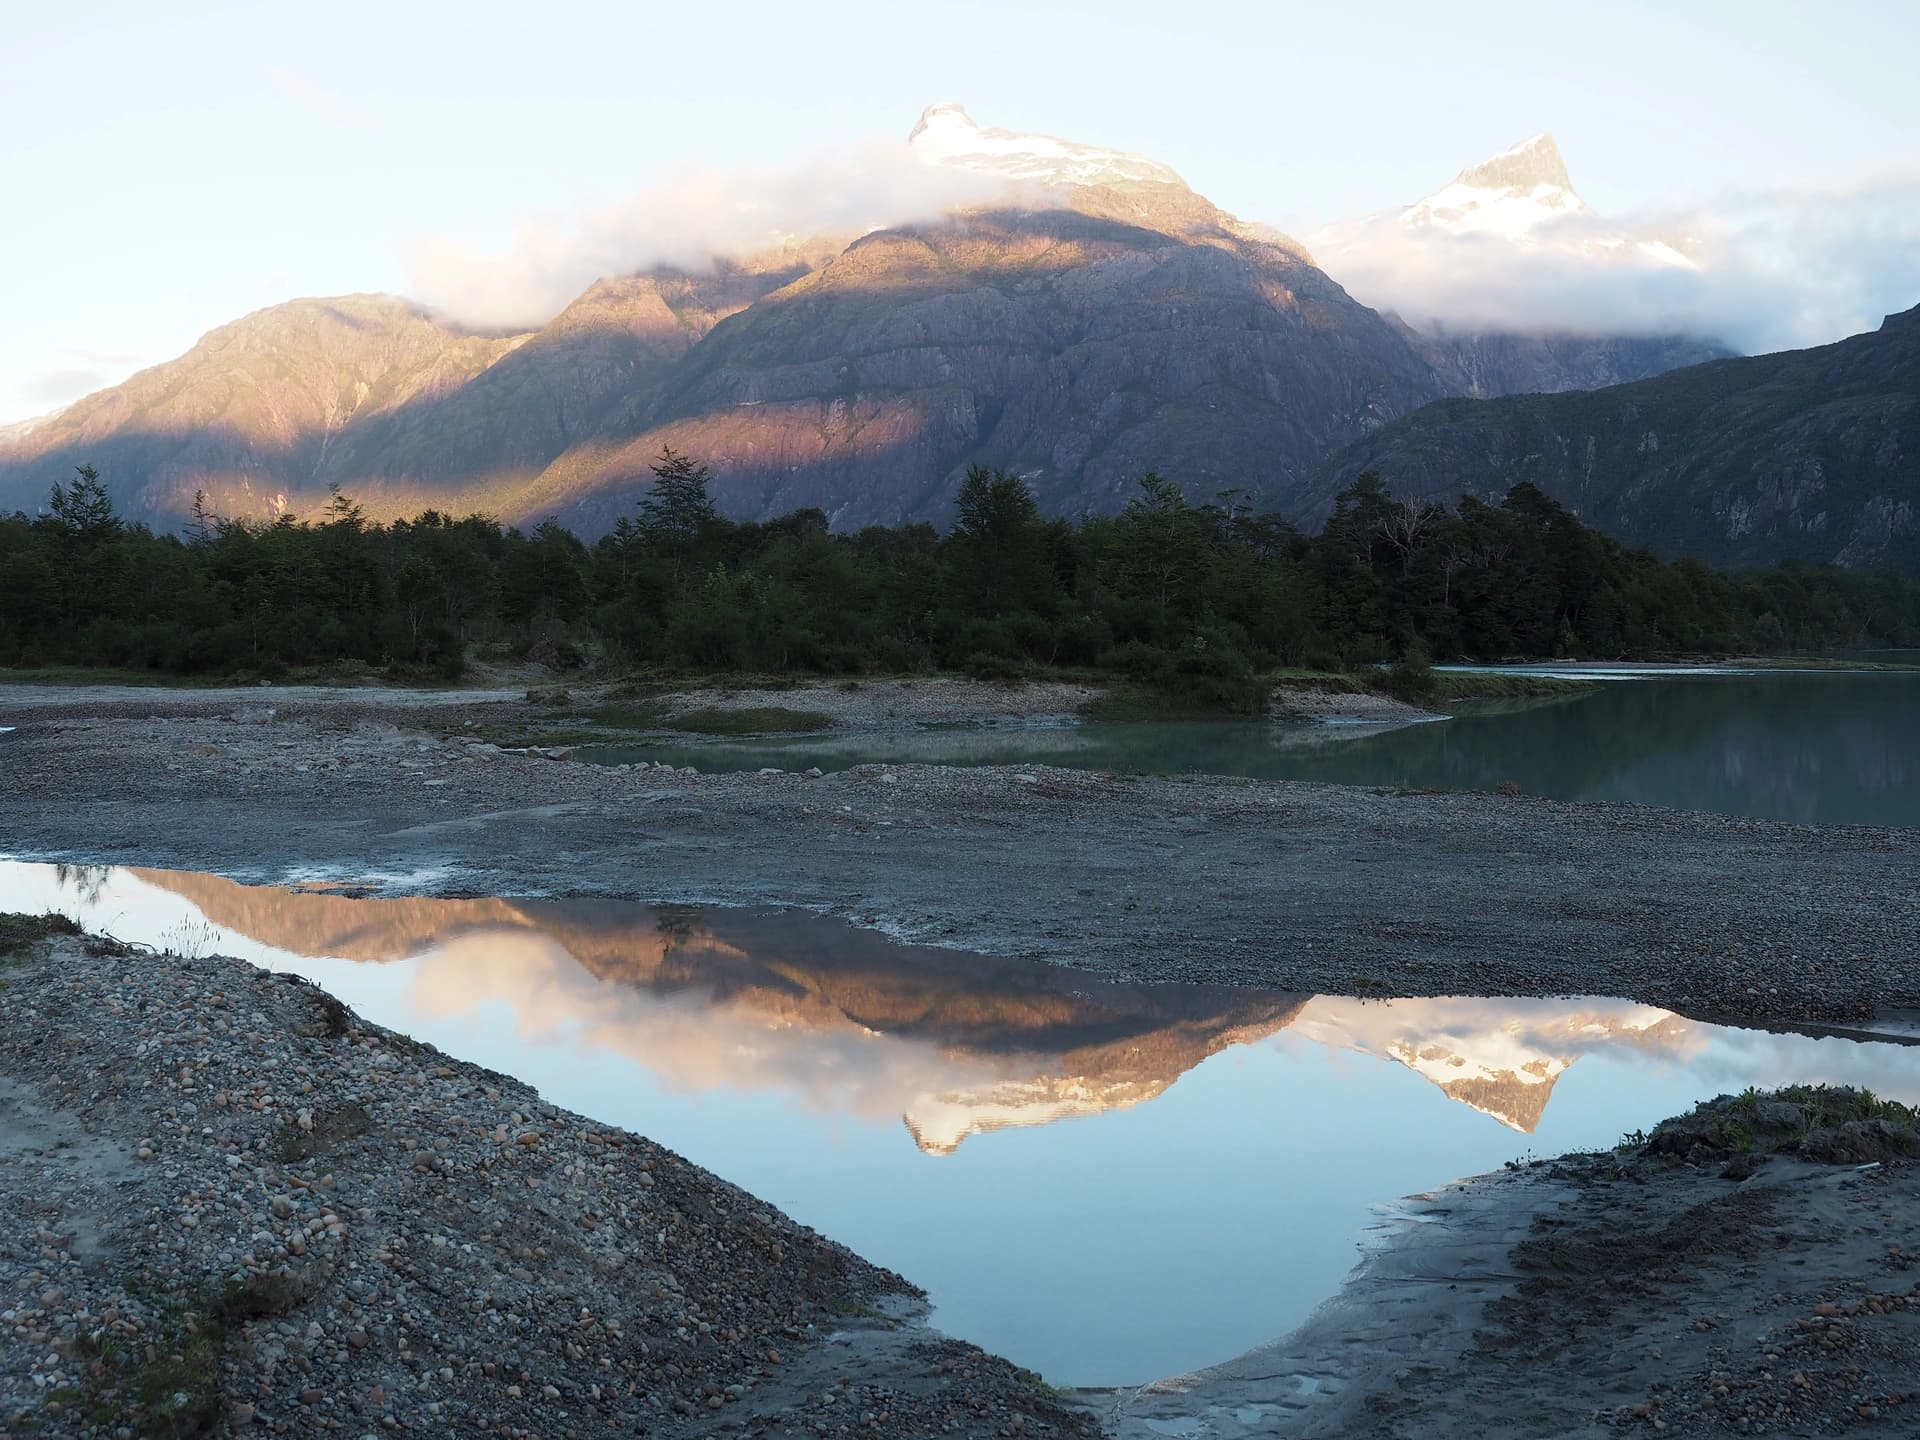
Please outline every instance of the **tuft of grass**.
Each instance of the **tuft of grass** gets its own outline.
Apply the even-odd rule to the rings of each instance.
[[[43,940],[59,936],[77,936],[83,933],[82,928],[74,919],[62,914],[50,912],[40,915],[13,913],[0,913],[0,958],[23,953]]]
[[[1436,670],[1432,673],[1436,694],[1442,701],[1453,702],[1489,700],[1558,698],[1590,692],[1599,682],[1547,676]]]
[[[648,730],[661,727],[665,717],[665,708],[662,704],[610,703],[598,705],[584,712],[584,718],[595,724],[623,730]]]
[[[100,1342],[83,1386],[51,1397],[84,1415],[100,1433],[130,1432],[146,1440],[182,1440],[215,1434],[221,1426],[219,1373],[226,1331],[214,1310],[194,1293],[180,1292],[167,1300],[165,1322],[148,1344],[124,1345],[111,1338]]]
[[[1797,1148],[1803,1155],[1843,1156],[1857,1142],[1899,1154],[1920,1153],[1920,1108],[1880,1098],[1868,1090],[1844,1086],[1794,1084],[1765,1092],[1751,1087],[1738,1096],[1724,1096],[1699,1103],[1690,1113],[1662,1122],[1646,1140],[1653,1152],[1685,1156],[1699,1152],[1768,1153]],[[1861,1141],[1860,1127],[1883,1127]]]
[[[1370,681],[1371,677],[1353,673],[1293,667],[1267,672],[1263,678],[1278,687],[1332,694],[1368,694],[1376,688]]]
[[[1218,707],[1143,685],[1115,684],[1079,707],[1078,714],[1084,719],[1098,722],[1117,723],[1188,721],[1216,721],[1246,718],[1225,713]]]

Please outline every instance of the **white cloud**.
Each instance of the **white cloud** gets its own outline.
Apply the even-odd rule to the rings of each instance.
[[[1721,195],[1693,207],[1649,212],[1608,221],[1576,217],[1541,229],[1533,245],[1515,245],[1497,237],[1423,232],[1388,218],[1321,239],[1315,258],[1358,299],[1426,328],[1568,331],[1596,334],[1683,333],[1715,338],[1750,353],[1822,344],[1877,327],[1884,316],[1920,304],[1920,173],[1887,176],[1846,189],[1819,192],[1782,190]],[[1596,248],[1602,237],[1624,233],[1673,243],[1695,262],[1696,268],[1653,263],[1626,246],[1613,254]]]
[[[600,210],[527,216],[505,253],[485,253],[445,239],[427,238],[413,245],[408,264],[415,296],[462,322],[483,327],[533,327],[548,320],[596,280],[661,265],[700,270],[716,256],[738,256],[821,235],[855,237],[871,229],[933,218],[956,206],[984,203],[1008,192],[1005,182],[964,171],[927,166],[897,141],[820,154],[789,168],[681,171],[670,175],[625,202]]]

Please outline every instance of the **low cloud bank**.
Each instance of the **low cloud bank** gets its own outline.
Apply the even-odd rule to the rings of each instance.
[[[688,170],[670,174],[625,202],[600,210],[528,216],[504,253],[486,253],[443,240],[421,240],[408,257],[414,295],[461,323],[486,328],[529,328],[544,324],[596,280],[661,266],[703,270],[717,257],[740,257],[817,236],[856,237],[872,229],[934,218],[955,207],[988,202],[1008,192],[1006,182],[976,173],[927,166],[897,141],[823,153],[784,169]]]
[[[1319,238],[1315,259],[1357,298],[1427,330],[1569,331],[1602,335],[1677,333],[1713,338],[1749,354],[1822,344],[1877,327],[1884,316],[1920,304],[1920,172],[1832,192],[1778,191],[1726,195],[1695,208],[1608,220],[1573,218],[1541,226],[1528,246],[1500,238],[1421,231],[1392,218]],[[1663,241],[1684,253],[1698,268],[1661,263],[1631,243],[1640,238]],[[1630,243],[1610,250],[1601,242],[1624,235]]]
[[[1920,167],[1841,190],[1732,193],[1690,207],[1621,217],[1574,216],[1542,225],[1526,241],[1411,227],[1392,216],[1331,228],[1308,239],[1316,260],[1357,298],[1423,329],[1693,335],[1751,353],[1821,344],[1877,327],[1884,315],[1920,304]],[[787,168],[681,171],[610,208],[528,216],[504,252],[484,252],[444,240],[422,240],[409,255],[413,294],[459,322],[485,328],[531,328],[544,324],[596,280],[660,266],[700,270],[717,257],[737,257],[820,236],[853,238],[871,229],[932,219],[954,208],[1009,198],[1008,182],[990,175],[926,164],[905,145],[892,141],[821,153]],[[1673,264],[1635,242],[1669,244],[1695,263]],[[1045,197],[1030,191],[1017,198],[1035,204]]]

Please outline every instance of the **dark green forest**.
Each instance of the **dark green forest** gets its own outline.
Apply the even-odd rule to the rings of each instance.
[[[998,679],[1052,666],[1098,670],[1233,708],[1275,667],[1328,670],[1396,661],[1573,657],[1636,659],[1920,644],[1920,585],[1891,576],[1795,566],[1732,574],[1622,546],[1525,483],[1495,506],[1467,497],[1451,509],[1397,500],[1370,474],[1344,492],[1321,534],[1310,536],[1228,492],[1196,505],[1171,481],[1150,473],[1118,516],[1048,520],[1018,476],[975,468],[965,481],[950,532],[922,524],[835,534],[817,509],[762,523],[733,523],[714,511],[701,464],[668,451],[631,517],[591,546],[550,521],[523,532],[485,517],[438,514],[378,525],[342,493],[314,520],[240,521],[198,513],[184,535],[160,534],[118,518],[101,478],[88,468],[51,495],[45,515],[0,517],[0,666],[77,665],[272,678],[293,668],[352,662],[452,680],[471,656],[527,657],[558,667],[828,674],[957,670]]]

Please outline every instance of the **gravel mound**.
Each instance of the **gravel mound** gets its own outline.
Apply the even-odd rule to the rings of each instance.
[[[228,1433],[612,1436],[696,1434],[1041,1435],[1085,1432],[1029,1374],[928,1330],[915,1288],[661,1147],[546,1104],[528,1087],[367,1023],[313,985],[224,958],[190,959],[64,936],[17,946],[0,963],[7,1001],[0,1015],[0,1433],[115,1437]]]

